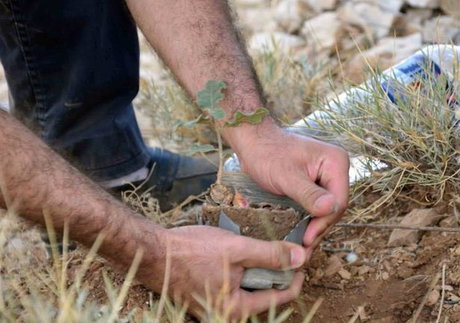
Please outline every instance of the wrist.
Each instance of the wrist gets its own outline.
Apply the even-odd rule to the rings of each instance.
[[[246,151],[252,150],[253,145],[256,145],[261,140],[266,138],[277,134],[281,129],[279,126],[271,116],[268,116],[263,119],[261,123],[253,125],[246,123],[241,124],[236,127],[223,127],[222,134],[226,140],[238,156],[244,156]]]
[[[108,231],[105,239],[105,247],[103,243],[103,253],[111,259],[116,266],[125,271],[130,268],[137,253],[142,251],[142,258],[136,276],[142,283],[155,291],[159,292],[162,286],[164,275],[166,259],[166,242],[168,238],[168,230],[137,214],[131,216],[127,215],[123,224],[123,228],[116,234],[112,234]]]

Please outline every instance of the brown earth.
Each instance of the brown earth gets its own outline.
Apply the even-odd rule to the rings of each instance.
[[[300,215],[292,209],[286,210],[273,210],[250,208],[237,208],[222,206],[215,206],[205,205],[203,208],[203,216],[204,220],[209,222],[210,225],[217,226],[219,217],[221,210],[236,223],[239,224],[242,235],[264,240],[283,240],[301,219]]]
[[[441,322],[460,322],[460,237],[459,233],[429,232],[423,234],[419,242],[403,247],[388,247],[387,244],[391,231],[350,228],[336,228],[324,241],[314,255],[312,260],[304,269],[306,276],[303,293],[296,302],[282,307],[279,311],[290,307],[295,310],[287,322],[300,322],[317,300],[323,300],[312,322],[372,322],[377,323],[406,322],[411,319],[427,294],[427,300],[421,311],[418,322],[431,322],[436,320],[441,302],[442,284],[441,272],[444,264],[445,283]],[[104,259],[96,259],[85,278],[85,283],[89,288],[89,300],[104,303],[107,299],[104,284],[104,272],[117,288],[121,287],[124,275],[117,273]],[[122,311],[126,313],[148,308],[150,299],[157,297],[139,284],[135,284],[131,289]],[[70,253],[68,284],[72,283],[76,272],[80,268],[87,251],[82,247],[78,247],[76,251]],[[383,215],[391,209],[395,218],[384,221],[391,223],[399,223],[399,216],[406,214],[410,204],[404,204],[382,210]],[[455,215],[444,208],[443,219],[439,222],[439,227],[456,227]],[[257,211],[248,211],[241,213],[250,217],[259,217],[265,212],[265,216],[273,216],[271,209],[262,209]],[[40,244],[40,240],[24,234],[25,228],[16,231],[18,236],[35,245]],[[351,264],[346,261],[351,252],[356,254],[357,260]],[[435,277],[434,289],[430,291],[430,284]],[[343,220],[350,221],[353,217],[347,214]],[[41,257],[41,261],[50,262],[46,258]],[[248,221],[255,219],[244,219]]]
[[[408,321],[419,306],[423,298],[429,291],[430,282],[441,270],[442,264],[446,264],[446,296],[444,301],[442,319],[449,318],[448,322],[460,322],[460,299],[458,295],[460,284],[460,235],[453,233],[426,233],[418,244],[409,247],[391,248],[386,247],[390,231],[379,231],[348,229],[340,229],[327,237],[320,250],[315,253],[310,264],[305,267],[306,280],[301,297],[295,302],[281,308],[280,311],[292,306],[295,310],[287,322],[301,322],[306,313],[318,299],[323,298],[322,303],[312,322],[348,322],[360,307],[364,308],[363,315],[354,322],[394,323]],[[106,300],[103,284],[102,273],[107,271],[115,286],[121,287],[123,276],[110,270],[105,262],[98,260],[91,268],[87,278],[91,286],[90,299],[102,302]],[[123,311],[127,313],[136,308],[146,308],[149,301],[149,291],[138,284],[131,289]],[[442,281],[438,281],[430,302],[424,307],[419,318],[419,322],[435,321],[439,308]],[[355,263],[348,264],[343,259],[348,253],[345,249],[354,250],[359,257]],[[340,259],[340,267],[328,272],[328,267],[332,259]],[[83,257],[76,255],[72,265],[78,267]],[[445,225],[454,218],[450,217],[445,220]]]

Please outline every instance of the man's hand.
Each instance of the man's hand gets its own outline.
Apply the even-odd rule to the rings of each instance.
[[[236,111],[251,113],[258,108],[265,106],[264,96],[250,60],[241,41],[240,33],[233,27],[228,0],[171,1],[165,0],[127,0],[128,6],[146,37],[190,95],[194,96],[210,80],[220,80],[226,82],[227,86],[224,99],[219,105],[225,110],[227,119],[231,119]],[[310,139],[283,132],[271,119],[267,118],[263,124],[255,126],[242,125],[235,128],[222,130],[223,135],[237,153],[246,172],[262,187],[274,193],[289,196],[301,204],[317,218],[310,225],[304,241],[310,249],[318,242],[318,238],[342,213],[347,203],[348,185],[348,161],[347,154],[338,148]]]
[[[198,315],[202,307],[196,297],[214,302],[221,300],[217,305],[230,316],[235,318],[264,311],[271,306],[292,301],[300,292],[303,281],[303,273],[297,273],[290,289],[283,291],[264,291],[249,293],[239,288],[244,269],[254,267],[280,269],[301,267],[306,259],[305,250],[297,245],[285,242],[268,242],[242,237],[221,229],[201,226],[172,229],[164,229],[129,209],[81,174],[50,149],[26,128],[5,112],[0,111],[0,207],[6,206],[12,211],[32,221],[45,225],[44,212],[50,217],[57,231],[62,231],[67,222],[70,237],[90,247],[101,233],[104,237],[99,252],[125,271],[131,264],[138,250],[144,251],[138,271],[138,279],[158,292],[162,292],[163,279],[169,275],[169,292],[175,298],[187,302],[194,313]],[[171,271],[167,273],[166,263],[169,256],[171,261]]]
[[[237,152],[243,171],[249,174],[261,187],[274,194],[285,195],[295,200],[316,218],[310,223],[304,238],[304,243],[310,254],[324,232],[339,219],[347,206],[349,185],[348,176],[348,169],[349,165],[348,154],[340,148],[303,136],[291,133],[279,127],[272,120],[268,119],[258,126],[243,125],[240,129],[228,129],[225,133]]]
[[[250,292],[244,290],[239,287],[245,268],[260,267],[274,269],[296,269],[302,266],[306,259],[305,250],[299,246],[288,242],[267,242],[240,236],[218,228],[199,226],[185,227],[165,230],[162,236],[152,244],[156,255],[161,254],[166,258],[170,257],[171,267],[168,291],[171,296],[182,303],[187,303],[194,314],[200,317],[203,310],[203,304],[209,304],[212,309],[217,308],[225,316],[232,318],[237,318],[266,311],[271,307],[291,301],[299,295],[304,279],[303,273],[297,272],[290,288],[283,291],[273,290]],[[161,291],[166,260],[153,259],[150,267],[148,262],[144,262],[140,278],[146,285],[151,287],[155,290]]]

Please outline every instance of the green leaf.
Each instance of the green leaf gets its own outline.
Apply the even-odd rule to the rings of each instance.
[[[225,118],[225,112],[224,110],[220,108],[216,108],[216,109],[210,111],[211,116],[216,119],[218,119],[220,120]]]
[[[210,144],[206,145],[193,145],[186,153],[186,155],[193,155],[197,153],[205,153],[214,151],[218,150],[212,145],[208,145]]]
[[[198,124],[204,124],[209,123],[210,119],[206,116],[201,114],[196,118],[192,120],[186,121],[177,120],[173,125],[174,132],[175,131],[180,127],[185,127],[189,129],[191,129],[197,125]]]
[[[238,110],[234,113],[233,118],[233,119],[228,121],[225,125],[229,127],[234,127],[238,126],[243,123],[248,123],[253,125],[261,123],[264,117],[270,114],[269,110],[265,108],[259,108],[253,112],[246,114]]]
[[[205,89],[198,92],[197,99],[197,104],[202,108],[206,110],[216,119],[221,119],[225,118],[225,114],[224,110],[220,109],[218,105],[221,100],[224,99],[224,95],[222,92],[227,86],[225,82],[216,80],[211,80],[207,82]]]

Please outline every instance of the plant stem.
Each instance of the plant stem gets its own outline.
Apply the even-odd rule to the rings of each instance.
[[[218,184],[220,185],[222,181],[222,178],[224,163],[223,148],[221,132],[219,126],[216,125],[215,128],[216,133],[218,142],[219,163],[218,171],[217,175],[216,184]]]

